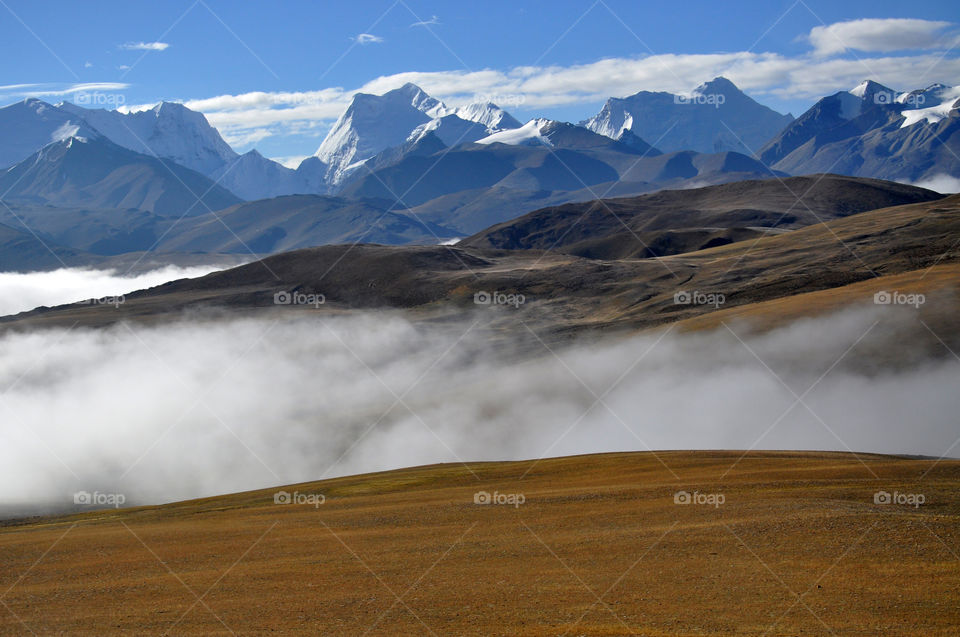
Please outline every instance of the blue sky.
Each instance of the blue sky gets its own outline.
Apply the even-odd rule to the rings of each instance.
[[[938,81],[960,85],[956,0],[915,2],[788,0],[736,2],[593,2],[501,2],[465,3],[401,1],[321,2],[225,2],[206,0],[76,3],[5,0],[0,27],[5,54],[0,102],[9,103],[31,93],[53,102],[86,94],[87,104],[136,106],[172,99],[203,111],[239,151],[255,147],[269,157],[310,155],[354,91],[382,92],[411,79],[445,101],[455,104],[484,96],[502,102],[521,120],[537,114],[577,122],[595,113],[608,95],[627,95],[643,89],[686,91],[722,72],[758,100],[778,110],[799,114],[821,95],[848,88],[867,76],[903,90]]]

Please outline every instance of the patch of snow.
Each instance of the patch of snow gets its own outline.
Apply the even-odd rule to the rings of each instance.
[[[549,140],[542,132],[543,128],[552,123],[549,119],[538,118],[531,120],[519,128],[502,131],[495,133],[477,141],[478,144],[487,144],[500,143],[510,145],[541,145],[550,146],[554,145]]]
[[[960,101],[960,86],[949,88],[944,88],[937,91],[942,102],[933,106],[902,111],[901,114],[904,118],[901,128],[905,128],[921,122],[935,124],[948,117],[951,111],[955,109]]]
[[[50,142],[59,142],[76,136],[80,129],[79,125],[71,121],[65,122],[51,134]]]

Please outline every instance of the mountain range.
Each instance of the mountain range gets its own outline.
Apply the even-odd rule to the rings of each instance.
[[[0,163],[8,166],[0,175],[4,203],[24,216],[0,215],[14,233],[27,222],[40,239],[79,259],[140,250],[267,253],[334,242],[373,241],[392,244],[449,242],[510,221],[532,211],[608,197],[635,197],[665,189],[687,189],[734,182],[820,173],[833,173],[914,183],[960,172],[959,88],[940,84],[901,93],[871,81],[822,99],[796,119],[764,107],[721,76],[684,95],[643,91],[624,98],[611,98],[596,115],[578,125],[537,117],[524,123],[489,101],[452,108],[410,83],[381,95],[356,94],[314,154],[292,170],[252,150],[242,155],[232,149],[202,114],[168,101],[140,111],[88,109],[69,103],[51,104],[32,98],[0,109]],[[700,230],[689,240],[724,240],[754,232],[719,222],[704,236]]]
[[[960,159],[957,152],[960,147],[960,88],[934,84],[926,88],[907,92],[897,92],[873,81],[866,80],[850,91],[840,92],[823,98],[799,118],[788,125],[759,150],[759,157],[765,164],[792,174],[827,172],[904,181],[921,181],[941,174],[960,175]]]

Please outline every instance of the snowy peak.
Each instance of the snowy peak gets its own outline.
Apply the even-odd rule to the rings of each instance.
[[[520,127],[520,123],[508,113],[496,105],[488,102],[453,108],[430,96],[414,84],[408,83],[381,95],[359,93],[354,96],[350,104],[334,125],[314,155],[328,166],[325,181],[332,186],[339,185],[364,162],[388,149],[416,142],[431,133],[448,146],[477,141],[500,130]]]
[[[705,95],[710,95],[710,94],[727,96],[744,95],[740,89],[730,80],[721,76],[719,76],[710,81],[703,83],[694,90],[694,94]]]
[[[454,109],[454,114],[465,120],[478,123],[482,125],[491,131],[519,128],[522,124],[506,111],[491,102],[478,102]]]
[[[209,210],[217,210],[239,202],[238,198],[203,175],[182,166],[123,148],[100,134],[89,138],[74,136],[45,146],[0,175],[0,190],[8,192],[11,199],[59,207],[136,208],[165,215],[201,214]]]
[[[62,109],[75,115],[116,144],[139,153],[167,158],[205,175],[212,175],[238,156],[208,122],[203,114],[192,110],[178,103],[162,102],[149,110],[127,113],[102,109],[88,109],[69,103],[61,104]]]
[[[850,94],[865,101],[873,99],[875,95],[881,94],[894,95],[895,97],[895,92],[891,89],[872,80],[867,79],[863,81],[854,88],[849,91]]]
[[[960,86],[950,87],[941,84],[937,84],[920,91],[902,94],[909,97],[901,103],[911,107],[899,113],[905,118],[900,128],[905,128],[922,122],[928,124],[937,124],[947,118],[960,116],[957,111],[960,110]]]
[[[352,166],[379,153],[387,148],[403,144],[417,127],[428,122],[445,109],[443,103],[429,96],[414,84],[409,83],[379,96],[365,93],[356,93],[348,107],[333,126],[314,155],[329,166],[326,180],[332,184],[339,184]]]
[[[3,132],[3,138],[0,144],[0,168],[8,167],[28,157],[46,145],[76,136],[90,137],[97,134],[82,119],[53,105],[34,98],[29,98],[0,108],[0,128]]]
[[[700,85],[688,93],[676,94],[665,92],[641,91],[625,98],[610,98],[597,115],[580,124],[597,133],[617,140],[626,129],[646,140],[656,140],[656,147],[665,152],[692,150],[705,153],[732,151],[750,154],[791,122],[793,116],[781,114],[758,103],[739,89],[733,82],[723,77],[717,77]]]
[[[960,95],[956,87],[950,87],[941,83],[932,84],[922,89],[898,92],[872,80],[864,80],[856,88],[823,99],[827,100],[834,99],[840,102],[840,117],[847,120],[854,119],[871,108],[879,106],[894,110],[904,117],[903,128],[923,121],[934,123],[944,118],[953,108],[954,103]]]
[[[212,176],[217,182],[238,196],[247,200],[261,199],[299,192],[308,192],[306,185],[297,175],[295,171],[262,156],[257,150],[253,149],[235,159]]]

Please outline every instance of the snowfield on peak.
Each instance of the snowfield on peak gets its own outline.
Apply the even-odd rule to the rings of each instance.
[[[476,142],[484,145],[496,143],[511,145],[541,145],[552,147],[552,143],[544,133],[542,129],[553,123],[553,120],[537,118],[531,120],[519,128],[506,130],[494,133]]]
[[[905,118],[900,128],[905,128],[922,121],[931,124],[935,124],[950,116],[950,112],[958,107],[958,101],[960,101],[960,86],[948,88],[938,85],[937,97],[942,100],[941,103],[929,107],[906,110],[900,114]]]

